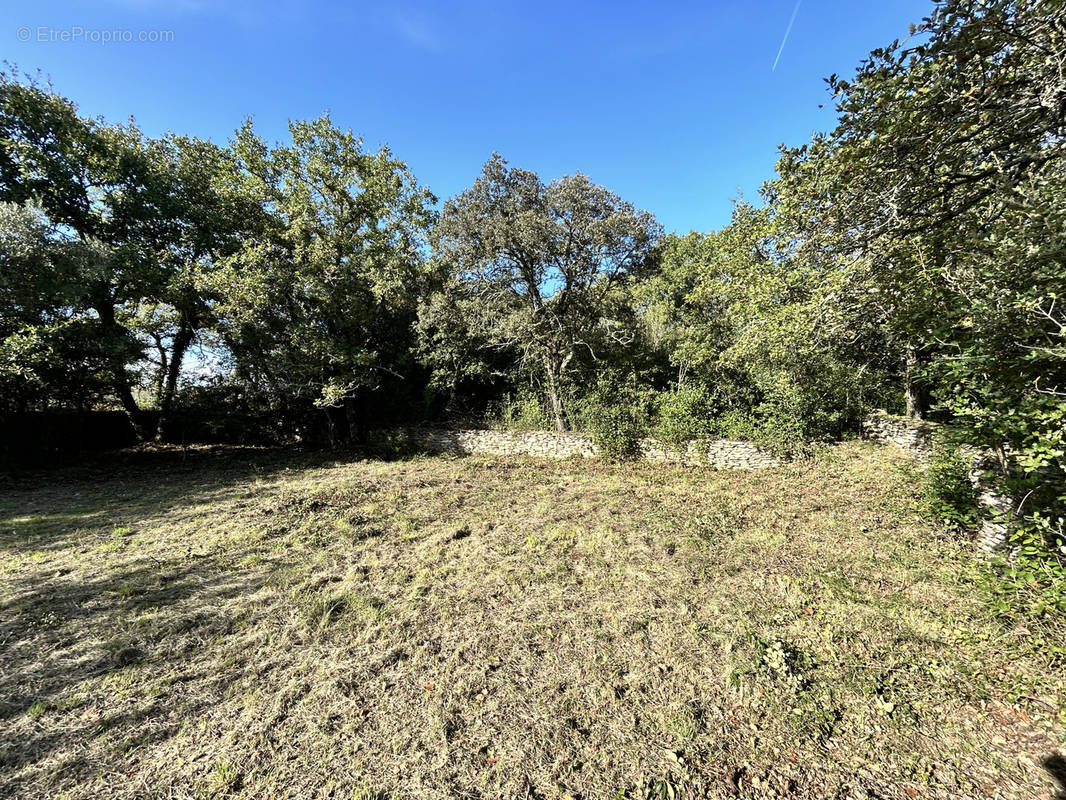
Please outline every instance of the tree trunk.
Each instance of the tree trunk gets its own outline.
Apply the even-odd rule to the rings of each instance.
[[[117,349],[109,354],[113,385],[115,393],[131,421],[138,439],[142,441],[149,441],[154,437],[155,429],[151,415],[147,414],[139,407],[133,394],[126,368],[125,360],[121,357],[120,351]],[[105,339],[112,339],[115,346],[120,344],[119,340],[125,336],[127,331],[117,323],[113,304],[108,296],[95,304]]]
[[[344,405],[347,427],[347,436],[349,444],[357,444],[365,440],[362,422],[356,404],[352,398],[345,398]]]
[[[169,369],[169,361],[166,349],[160,336],[153,334],[160,365],[156,375],[155,388],[155,396],[158,404],[159,399],[163,396],[165,389],[166,379]]]
[[[166,377],[157,400],[157,406],[159,410],[159,419],[157,425],[156,437],[158,441],[163,441],[168,434],[176,388],[183,364],[185,354],[193,339],[194,331],[186,315],[182,313],[180,318],[179,327],[172,346],[172,351],[167,368]]]
[[[327,406],[322,409],[324,413],[327,425],[327,431],[329,443],[329,447],[332,449],[336,449],[337,445],[337,441],[335,421],[330,407]]]
[[[554,421],[556,432],[566,432],[568,428],[559,389],[559,363],[556,358],[549,356],[545,359],[546,375],[546,390]]]
[[[134,428],[136,435],[140,441],[150,441],[153,437],[155,431],[151,415],[140,409],[133,395],[127,378],[116,375],[114,386],[116,393]]]

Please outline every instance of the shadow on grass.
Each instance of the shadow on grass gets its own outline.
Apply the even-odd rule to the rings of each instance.
[[[7,589],[5,618],[0,627],[5,653],[0,658],[0,725],[24,714],[41,718],[58,712],[65,714],[62,726],[37,724],[35,735],[10,738],[0,755],[4,773],[52,758],[80,739],[92,739],[116,727],[130,734],[121,746],[131,748],[169,738],[204,705],[204,700],[189,701],[180,689],[185,682],[208,678],[221,693],[233,675],[215,674],[210,646],[234,631],[239,620],[223,611],[227,600],[259,590],[269,576],[266,570],[235,575],[210,556],[162,567],[148,558],[131,568],[110,572],[94,580],[28,579]],[[224,645],[229,665],[254,662],[251,646],[228,640]],[[116,625],[116,619],[125,620],[149,613],[163,625]],[[111,695],[101,697],[101,679],[115,678]],[[87,708],[80,702],[70,703],[86,690],[95,696]],[[121,591],[124,586],[138,587],[132,595]],[[49,771],[70,769],[71,765],[58,764]],[[122,691],[131,686],[143,691]],[[243,554],[230,552],[227,559]]]
[[[234,605],[231,600],[260,591],[275,569],[288,566],[284,558],[262,567],[236,567],[241,560],[264,549],[263,541],[233,544],[213,553],[171,551],[160,559],[129,544],[126,562],[98,568],[92,562],[111,525],[133,519],[181,524],[185,507],[256,490],[254,482],[291,470],[324,467],[359,457],[351,452],[213,448],[196,451],[126,451],[49,471],[10,476],[0,490],[0,550],[13,559],[31,559],[7,578],[0,603],[0,725],[19,730],[0,745],[0,788],[20,792],[15,782],[44,770],[58,783],[100,766],[85,763],[85,745],[112,732],[107,746],[118,755],[169,739],[209,704],[221,698],[242,670],[256,668],[256,644],[231,637],[256,610],[251,604]],[[56,569],[48,561],[65,547],[69,551]]]
[[[324,467],[369,456],[353,450],[300,450],[211,446],[198,448],[156,447],[114,451],[52,469],[10,473],[0,477],[0,549],[11,553],[56,549],[73,545],[73,539],[88,530],[122,525],[134,515],[149,517],[173,512],[176,506],[193,504],[227,494],[256,479],[266,480],[285,471]]]
[[[1066,758],[1056,754],[1048,757],[1044,760],[1042,765],[1051,777],[1056,782],[1056,792],[1054,796],[1054,800],[1066,800]]]

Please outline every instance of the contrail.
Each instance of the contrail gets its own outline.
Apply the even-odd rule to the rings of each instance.
[[[773,64],[771,72],[775,71],[794,23],[802,0],[797,0],[778,52]]]

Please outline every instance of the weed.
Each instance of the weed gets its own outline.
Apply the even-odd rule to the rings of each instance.
[[[50,705],[45,700],[36,700],[27,710],[27,715],[32,718],[36,719],[41,717],[50,709]]]

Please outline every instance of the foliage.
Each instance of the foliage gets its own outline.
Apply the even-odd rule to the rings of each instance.
[[[924,503],[924,511],[927,516],[958,531],[974,530],[979,520],[979,516],[974,487],[970,479],[971,464],[969,459],[959,451],[957,443],[942,441],[931,452],[928,463],[920,478]]]
[[[404,428],[379,432],[367,444],[363,446],[365,451],[382,460],[393,461],[406,459],[418,456],[422,451]]]
[[[677,388],[671,391],[660,393],[656,398],[656,417],[655,434],[657,438],[675,446],[687,441],[701,439],[710,434],[714,423],[715,405],[709,390],[705,386],[690,385]]]
[[[323,408],[342,408],[352,417],[359,394],[370,392],[397,375],[409,359],[411,322],[426,274],[422,252],[425,230],[430,222],[432,196],[415,182],[405,165],[384,148],[375,153],[364,152],[361,141],[323,117],[310,122],[290,122],[291,144],[269,147],[248,124],[240,129],[233,144],[236,169],[231,178],[244,194],[254,197],[267,214],[262,236],[245,241],[213,277],[212,286],[218,296],[219,335],[232,356],[236,373],[247,383]]]
[[[770,446],[775,437],[766,434],[766,429],[761,427],[751,414],[736,410],[725,410],[715,417],[711,429],[713,435],[727,439],[751,441]]]
[[[829,78],[839,113],[839,127],[804,147],[783,152],[777,198],[780,214],[798,229],[804,254],[843,259],[856,252],[847,291],[835,301],[872,321],[899,353],[909,352],[938,412],[956,421],[970,443],[1001,453],[1009,475],[1047,497],[1066,477],[1066,328],[1061,295],[1066,266],[1064,197],[1066,192],[1066,91],[1061,72],[1066,61],[1066,5],[1060,2],[946,0],[912,32],[911,40],[874,51],[851,81]]]
[[[278,444],[297,441],[315,441],[316,431],[308,429],[305,421],[293,406],[291,398],[270,392],[258,390],[232,378],[220,377],[188,384],[178,389],[170,426],[170,439],[177,442],[222,442],[238,444]]]
[[[1063,579],[1063,565],[1042,554],[1038,556],[1024,556],[1001,562],[998,570],[987,577],[985,586],[991,598],[991,607],[996,616],[1008,624],[1022,623],[1043,619],[1051,624],[1057,625],[1066,613],[1066,583]],[[1058,662],[1066,666],[1066,648],[1059,647],[1049,653]]]
[[[631,341],[626,320],[632,313],[620,288],[650,260],[661,229],[655,219],[579,173],[546,184],[532,171],[511,167],[495,153],[471,188],[446,203],[433,235],[433,248],[452,277],[453,288],[460,280],[462,301],[454,306],[455,312],[475,315],[479,320],[464,327],[479,334],[473,341],[484,349],[506,350],[514,355],[517,371],[542,387],[556,430],[565,430],[569,421],[562,401],[571,377],[584,364],[595,363],[608,352]],[[432,339],[426,339],[422,350],[437,372],[455,374],[449,347],[435,347]]]
[[[585,426],[603,456],[610,460],[622,460],[636,457],[639,453],[639,441],[645,429],[643,421],[629,408],[611,403],[605,403],[594,398],[589,400],[585,412]]]
[[[738,202],[731,225],[715,233],[668,238],[663,250],[660,269],[636,290],[644,306],[643,316],[656,341],[667,348],[680,378],[713,387],[716,411],[733,419],[746,419],[762,439],[780,449],[800,449],[804,442],[834,438],[855,425],[866,409],[884,397],[889,374],[883,359],[884,347],[875,334],[841,312],[833,300],[833,288],[840,279],[830,268],[798,258],[781,238],[772,205],[760,209]]]
[[[24,411],[34,408],[68,404],[83,410],[108,390],[110,353],[98,335],[98,327],[85,316],[86,307],[78,282],[78,274],[92,254],[51,225],[39,208],[0,201],[0,379],[2,411]]]
[[[145,137],[133,124],[113,125],[79,116],[74,105],[31,79],[23,83],[3,74],[0,78],[0,136],[6,144],[0,166],[0,197],[23,216],[19,237],[5,236],[5,273],[21,286],[4,311],[4,362],[28,361],[21,374],[3,371],[23,406],[60,391],[54,367],[65,342],[78,348],[70,363],[83,365],[86,402],[109,394],[124,406],[144,437],[153,436],[156,417],[165,436],[189,348],[198,341],[226,357],[236,376],[255,392],[267,387],[282,396],[329,406],[347,406],[359,390],[371,391],[410,362],[411,324],[421,291],[424,242],[433,199],[386,149],[368,155],[353,134],[339,131],[326,119],[291,124],[292,146],[268,148],[246,124],[228,149],[185,136]],[[36,229],[27,220],[35,214],[41,218]]]
[[[636,384],[631,378],[627,380],[615,374],[607,374],[600,378],[595,388],[583,401],[580,417],[582,426],[599,448],[604,457],[610,460],[624,460],[639,455],[639,440],[648,434],[648,422],[654,406],[654,394]]]
[[[499,384],[506,385],[513,367],[513,351],[507,343],[495,341],[489,314],[485,313],[485,298],[479,297],[468,283],[454,276],[444,281],[420,301],[415,322],[415,352],[421,362],[430,367],[430,389],[446,393],[446,410],[453,414],[461,414],[467,401],[484,388],[490,395],[499,392]]]
[[[990,585],[996,611],[1007,620],[1027,623],[1042,620],[1051,625],[1061,625],[1061,616],[1066,613],[1066,484],[1050,481],[1044,476],[1023,473],[1005,484],[1013,497],[1021,498],[1005,548],[1008,558]],[[1066,665],[1066,649],[1058,652],[1060,662]]]
[[[23,82],[0,72],[0,139],[4,144],[0,167],[0,200],[8,204],[5,225],[21,213],[24,223],[17,238],[9,225],[5,237],[5,273],[21,282],[16,308],[6,307],[3,321],[20,318],[19,336],[41,343],[63,338],[63,354],[85,367],[75,384],[86,403],[105,387],[124,407],[143,436],[153,436],[155,417],[146,413],[137,396],[142,383],[151,387],[151,399],[165,427],[187,351],[201,328],[209,323],[211,298],[203,293],[202,277],[213,269],[216,257],[233,247],[236,235],[252,216],[247,205],[224,190],[217,180],[227,161],[227,151],[206,141],[172,135],[157,139],[146,138],[133,124],[113,125],[79,116],[75,106],[31,78]],[[19,395],[21,404],[40,403],[49,391],[64,394],[68,388],[52,370],[34,371],[37,394]],[[12,256],[14,239],[21,239],[21,257]]]
[[[6,219],[12,223],[19,207],[27,208],[22,220],[37,217],[37,223],[22,226],[25,246],[14,245],[13,228],[6,229],[5,272],[13,277],[21,271],[26,280],[13,307],[5,309],[5,324],[21,316],[20,336],[41,342],[54,337],[56,312],[69,319],[84,319],[85,349],[92,343],[104,361],[102,378],[118,394],[132,416],[138,416],[126,365],[137,356],[138,346],[130,332],[116,320],[115,306],[159,284],[141,246],[155,221],[149,210],[156,186],[140,133],[134,126],[112,126],[79,117],[73,104],[33,82],[22,83],[0,72],[0,141],[4,141],[0,161],[0,201],[10,204]],[[37,390],[57,391],[39,370],[34,381]],[[77,258],[57,258],[62,241],[77,249]],[[29,263],[14,255],[15,249],[36,262],[36,269],[24,269]]]
[[[530,431],[543,430],[549,426],[549,419],[543,408],[541,399],[537,395],[530,392],[525,392],[515,395],[507,394],[496,408],[491,420],[494,425],[504,430],[523,431]]]

